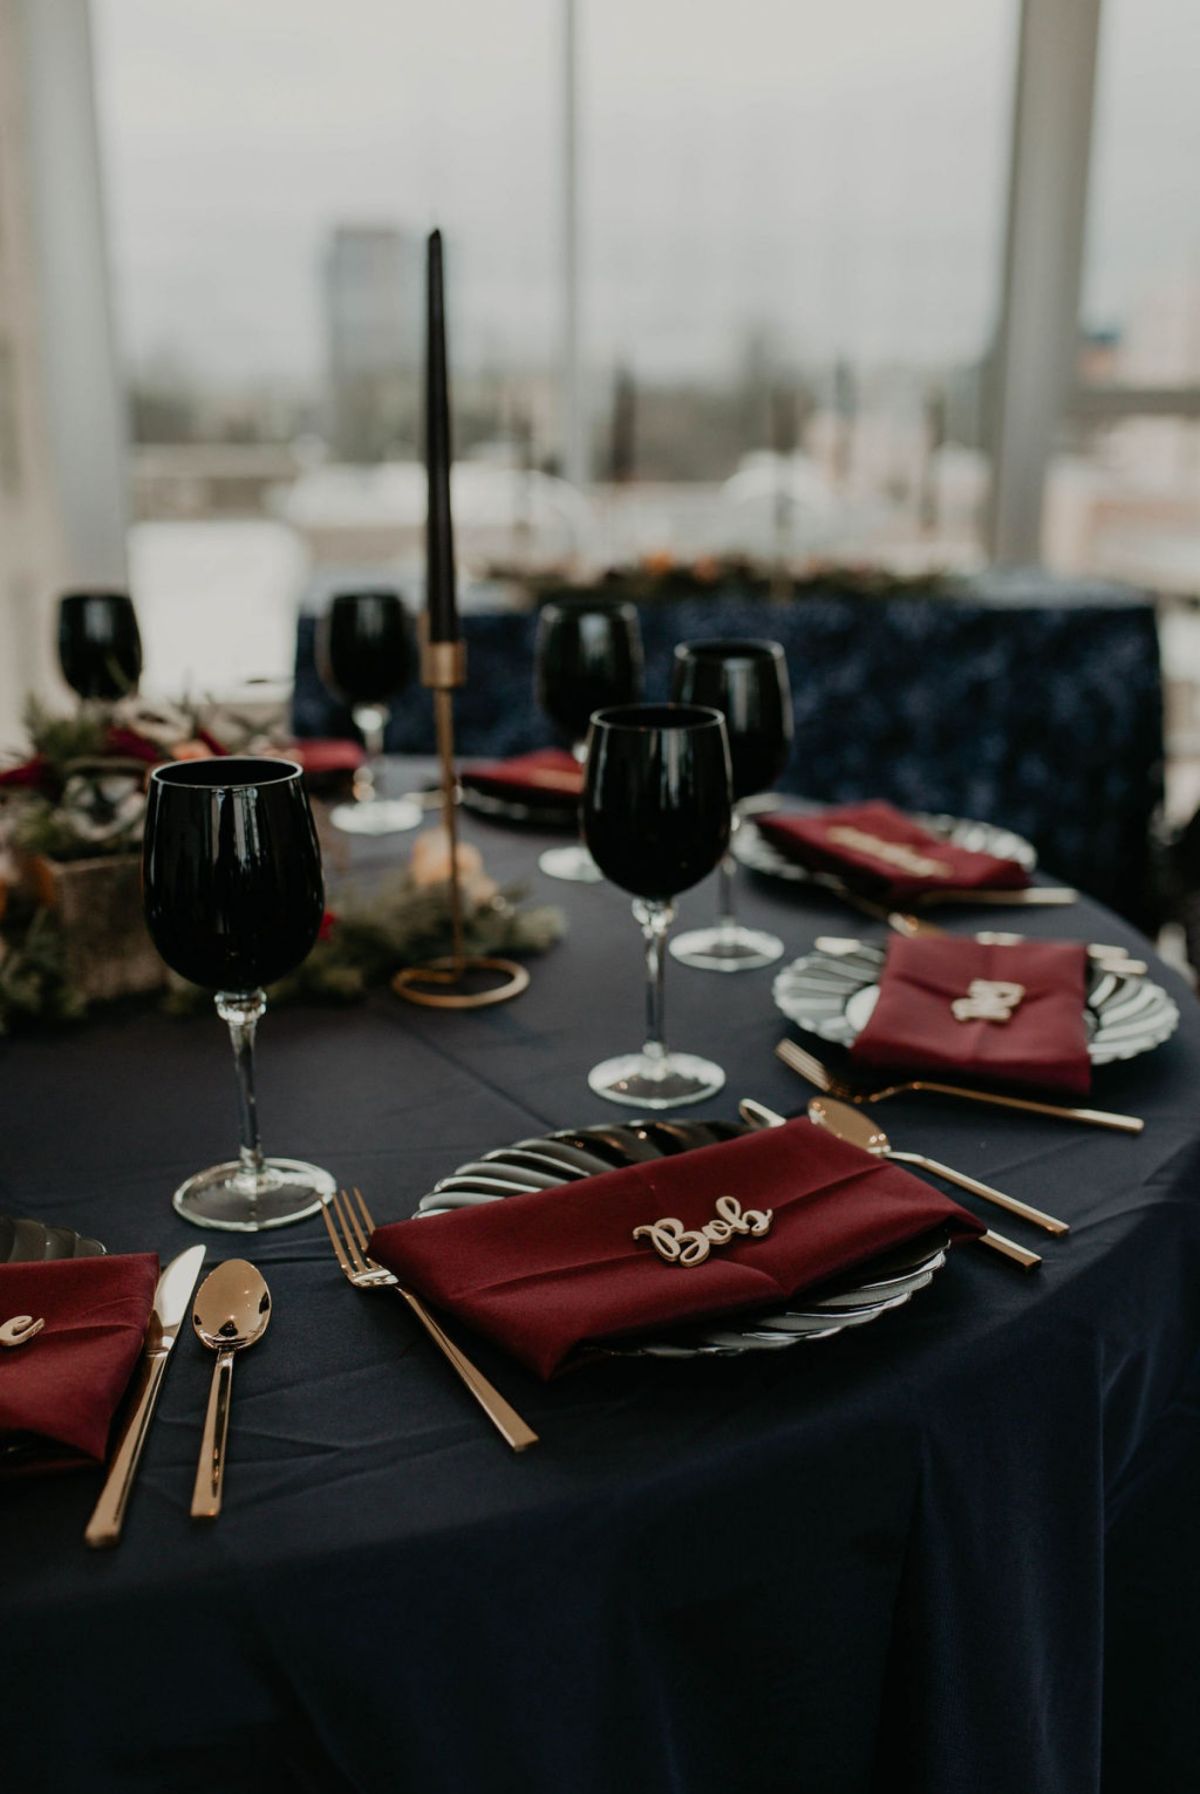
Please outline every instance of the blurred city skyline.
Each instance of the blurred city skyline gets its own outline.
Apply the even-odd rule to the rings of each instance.
[[[579,7],[585,357],[597,373],[623,364],[648,379],[729,378],[753,341],[767,338],[785,366],[850,360],[952,366],[980,358],[994,322],[1009,137],[1017,0],[917,0],[900,11],[888,0],[850,0],[834,14],[809,0],[746,0],[733,16],[722,0],[611,0]],[[558,0],[510,0],[502,9],[449,0],[432,9],[363,0],[204,0],[95,0],[104,158],[122,351],[133,371],[173,363],[200,381],[313,384],[325,371],[319,271],[327,240],[339,224],[380,224],[421,233],[437,220],[449,236],[456,353],[463,366],[545,366],[556,358],[560,315],[561,9]],[[1084,309],[1088,325],[1121,329],[1153,283],[1200,274],[1200,243],[1192,203],[1200,126],[1189,88],[1200,50],[1200,10],[1184,0],[1106,0]]]
[[[990,326],[1002,221],[1014,13],[1011,0],[923,0],[900,17],[880,0],[855,0],[836,21],[813,6],[753,0],[732,19],[723,4],[614,0],[581,10],[580,92],[585,354],[600,369],[622,361],[654,379],[730,374],[753,339],[769,335],[783,361],[913,359],[942,364],[975,357]],[[456,353],[465,366],[544,363],[557,355],[560,303],[560,9],[554,0],[515,0],[499,10],[454,0],[430,12],[368,0],[307,4],[101,0],[96,15],[106,169],[122,347],[133,368],[174,357],[201,377],[311,379],[324,365],[317,273],[327,237],[339,223],[385,224],[419,232],[439,221],[449,237]]]

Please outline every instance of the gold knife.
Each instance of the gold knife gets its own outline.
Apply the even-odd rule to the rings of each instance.
[[[104,1548],[115,1545],[120,1537],[126,1509],[166,1366],[182,1323],[188,1313],[191,1297],[205,1257],[205,1247],[198,1244],[176,1257],[160,1275],[142,1357],[122,1427],[99,1498],[84,1535],[89,1547]]]

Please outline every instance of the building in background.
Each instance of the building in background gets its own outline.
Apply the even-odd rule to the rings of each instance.
[[[328,353],[330,442],[336,456],[350,462],[373,462],[415,449],[418,429],[418,366],[422,332],[422,243],[416,234],[388,226],[338,225],[331,235],[324,262],[324,307]]]

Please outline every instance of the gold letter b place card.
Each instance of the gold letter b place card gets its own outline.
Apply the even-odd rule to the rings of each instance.
[[[1025,988],[1016,982],[976,979],[969,984],[968,994],[953,1001],[951,1006],[953,1015],[959,1021],[982,1020],[1007,1024],[1025,996]]]
[[[633,1239],[647,1238],[664,1261],[688,1267],[700,1264],[708,1257],[712,1247],[726,1245],[737,1235],[763,1236],[769,1230],[773,1219],[773,1210],[742,1209],[738,1200],[728,1194],[716,1198],[716,1217],[697,1229],[686,1229],[679,1218],[668,1217],[634,1228]]]

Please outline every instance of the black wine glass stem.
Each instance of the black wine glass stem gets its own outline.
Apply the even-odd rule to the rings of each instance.
[[[217,992],[215,999],[216,1011],[229,1027],[237,1076],[240,1130],[241,1136],[239,1154],[241,1169],[239,1180],[252,1198],[258,1191],[263,1180],[264,1162],[258,1128],[254,1073],[254,1050],[256,1027],[266,1008],[266,993],[260,989],[246,993]]]
[[[666,954],[666,940],[675,915],[674,906],[668,902],[635,899],[632,910],[643,931],[646,962],[646,1035],[644,1054],[650,1060],[663,1060],[667,1056],[664,1019],[664,985]]]

